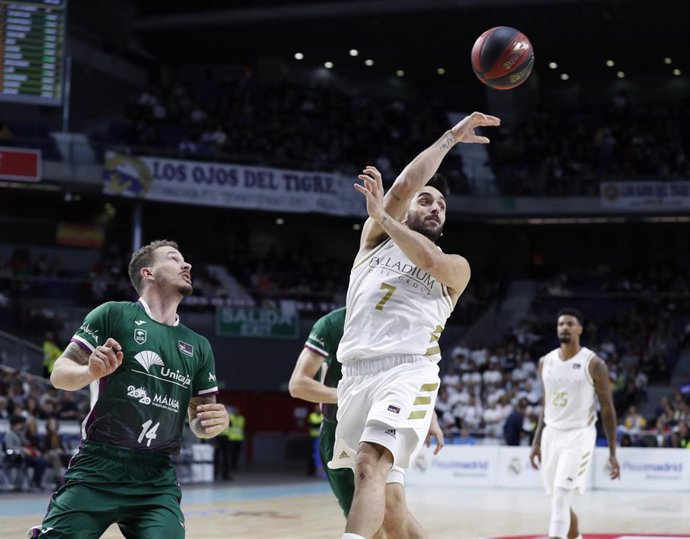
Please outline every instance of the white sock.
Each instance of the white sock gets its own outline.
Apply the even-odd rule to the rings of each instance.
[[[345,533],[344,535],[343,533],[342,539],[367,539],[357,534],[351,533]]]

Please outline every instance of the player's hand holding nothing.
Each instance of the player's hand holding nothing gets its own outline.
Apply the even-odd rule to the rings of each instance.
[[[610,455],[609,460],[609,464],[611,468],[610,473],[610,477],[612,480],[620,478],[620,466],[616,456],[614,455]]]
[[[88,368],[89,373],[95,380],[111,374],[121,365],[123,358],[122,348],[118,342],[112,338],[108,338],[104,345],[96,347],[89,357]]]
[[[358,184],[354,186],[358,191],[365,195],[367,203],[367,211],[369,215],[374,221],[379,222],[384,218],[385,212],[383,202],[383,189],[381,173],[373,166],[367,166],[358,177],[363,182],[362,185]]]
[[[500,118],[488,115],[478,112],[473,112],[458,123],[451,130],[456,142],[469,143],[476,143],[485,144],[489,143],[489,138],[477,135],[474,128],[483,127],[491,127],[500,125]]]
[[[224,404],[220,403],[209,403],[196,406],[198,424],[206,435],[213,437],[219,434],[229,426],[229,417]]]
[[[531,450],[529,457],[532,468],[538,470],[541,463],[541,449],[539,445],[534,445]]]

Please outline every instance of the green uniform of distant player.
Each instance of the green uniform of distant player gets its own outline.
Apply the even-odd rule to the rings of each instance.
[[[342,376],[341,365],[336,358],[336,353],[343,331],[345,316],[345,306],[333,311],[319,319],[314,325],[304,346],[313,352],[323,357],[325,373],[322,374],[322,381],[327,387],[336,388],[338,383]],[[352,471],[348,469],[331,470],[325,465],[332,459],[336,424],[337,404],[325,402],[322,406],[323,420],[319,444],[320,456],[330,484],[346,517],[349,512],[354,491],[354,477]]]
[[[214,403],[217,390],[214,357],[208,340],[179,323],[176,311],[178,301],[171,307],[160,299],[175,299],[175,291],[181,298],[192,290],[189,268],[172,242],[153,242],[149,258],[142,261],[145,285],[142,295],[138,302],[108,302],[90,312],[57,363],[52,380],[56,387],[70,389],[89,384],[91,393],[91,409],[82,426],[82,442],[66,473],[61,487],[53,497],[41,526],[31,529],[29,537],[98,538],[115,521],[126,538],[184,538],[184,519],[180,506],[181,492],[170,457],[179,452],[186,413],[189,412],[193,432],[204,439],[216,435],[228,425],[224,405]],[[92,371],[85,378],[82,371],[86,368]],[[97,361],[104,363],[98,372]]]

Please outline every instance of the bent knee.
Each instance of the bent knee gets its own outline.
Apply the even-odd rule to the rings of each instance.
[[[362,442],[359,447],[355,459],[355,471],[381,474],[387,474],[393,463],[393,457],[389,450],[382,446],[366,442]]]

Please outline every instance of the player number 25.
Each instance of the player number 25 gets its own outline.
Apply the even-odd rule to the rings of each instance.
[[[567,406],[568,400],[567,396],[567,392],[563,391],[561,392],[557,392],[554,396],[553,401],[553,405],[557,407],[563,407]]]
[[[384,306],[390,299],[396,289],[396,287],[392,285],[385,283],[381,283],[380,288],[381,289],[386,291],[382,299],[378,303],[375,307],[376,310],[383,310]]]

